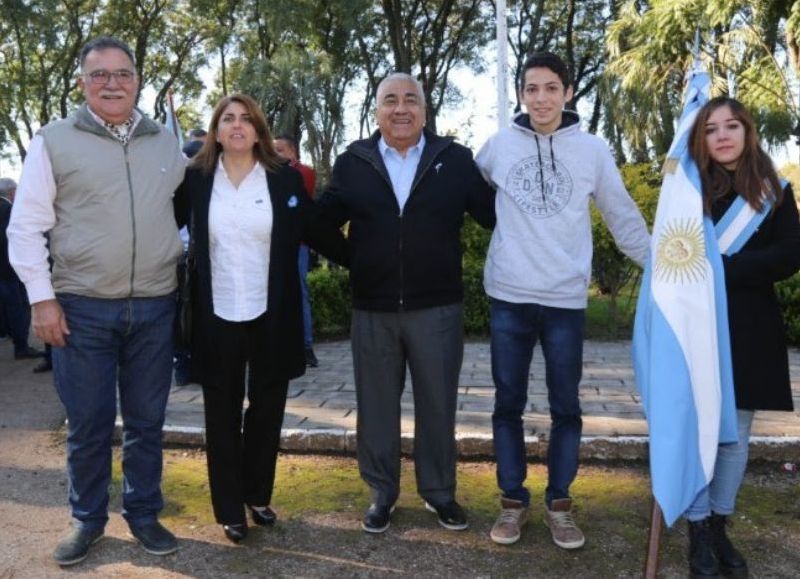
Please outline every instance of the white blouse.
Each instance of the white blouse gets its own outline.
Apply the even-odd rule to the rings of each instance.
[[[213,306],[215,315],[225,320],[237,322],[255,319],[267,310],[269,259],[273,216],[265,169],[258,162],[237,188],[230,181],[220,159],[214,177],[209,210],[209,244]]]

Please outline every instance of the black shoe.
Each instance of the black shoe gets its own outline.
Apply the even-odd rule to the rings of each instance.
[[[50,360],[45,359],[33,368],[32,373],[43,373],[52,371],[53,368],[52,363]]]
[[[44,352],[43,352],[31,347],[26,347],[24,350],[15,351],[14,355],[14,359],[17,360],[31,359],[40,357],[44,356]]]
[[[319,362],[314,352],[312,347],[309,346],[305,348],[305,360],[306,366],[310,367],[314,367],[314,368],[319,366]]]
[[[713,548],[713,534],[710,522],[710,517],[697,521],[688,521],[689,539],[689,555],[690,577],[695,578],[719,577],[719,564]]]
[[[726,527],[728,523],[727,516],[712,513],[710,519],[713,541],[713,548],[719,563],[720,570],[724,575],[739,578],[743,578],[748,577],[748,569],[746,560],[738,550],[732,544],[726,533]]]
[[[60,541],[55,550],[53,556],[56,562],[62,566],[68,566],[76,564],[82,561],[87,557],[90,547],[101,539],[104,533],[103,529],[89,530],[84,530],[73,528],[69,535]]]
[[[273,525],[277,519],[276,513],[269,506],[257,509],[249,505],[248,506],[254,524],[262,526]]]
[[[226,537],[232,542],[237,544],[246,538],[248,532],[248,528],[246,523],[241,524],[223,525],[223,529]]]
[[[426,509],[437,514],[440,525],[450,530],[464,530],[468,528],[468,522],[463,508],[454,500],[443,505],[435,506],[425,501]]]
[[[366,512],[362,522],[362,529],[369,533],[383,533],[390,527],[390,515],[394,510],[394,506],[372,504]]]
[[[173,553],[178,550],[178,544],[175,536],[157,521],[138,526],[130,526],[131,533],[140,543],[146,552],[155,555],[167,555]]]

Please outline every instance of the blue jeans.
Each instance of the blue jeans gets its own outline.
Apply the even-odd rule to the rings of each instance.
[[[0,310],[2,310],[2,317],[5,321],[5,330],[12,339],[15,353],[22,353],[29,347],[28,338],[31,321],[30,307],[24,286],[18,279],[6,281],[0,281]]]
[[[63,348],[52,348],[55,385],[68,417],[67,454],[67,471],[69,482],[69,500],[75,527],[89,529],[102,529],[107,522],[108,490],[111,480],[112,438],[117,408],[117,387],[123,424],[122,460],[123,482],[122,487],[123,515],[130,526],[135,527],[154,521],[164,505],[160,487],[162,468],[162,429],[171,380],[172,356],[172,327],[175,310],[174,295],[155,298],[100,299],[60,293],[58,300],[64,311],[70,332]]]
[[[737,413],[738,432],[738,443],[719,444],[717,454],[712,481],[700,492],[684,515],[689,521],[698,521],[710,516],[711,512],[721,515],[733,515],[737,493],[743,480],[747,464],[750,433],[755,411],[739,409]]]
[[[533,351],[538,339],[541,343],[545,363],[551,425],[547,458],[548,468],[548,484],[545,495],[545,502],[549,507],[554,499],[569,498],[569,487],[576,477],[582,424],[578,390],[581,377],[585,310],[555,308],[532,303],[518,304],[492,299],[490,314],[492,374],[495,385],[495,406],[492,418],[498,484],[505,498],[521,501],[527,506],[530,502],[530,494],[524,483],[527,473],[527,461],[522,416],[527,406],[528,378]]]
[[[312,318],[309,289],[307,281],[307,276],[309,268],[309,248],[304,244],[299,245],[298,260],[298,267],[300,279],[302,308],[304,340],[304,344],[307,349],[313,346],[312,322]]]

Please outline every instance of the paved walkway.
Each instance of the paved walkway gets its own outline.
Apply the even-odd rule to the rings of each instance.
[[[628,342],[589,342],[585,344],[581,399],[584,416],[582,452],[584,456],[605,459],[645,458],[647,429],[633,377]],[[320,343],[314,347],[321,364],[290,384],[282,445],[286,450],[322,452],[355,452],[356,407],[351,355],[348,341]],[[457,420],[457,434],[460,452],[463,457],[492,455],[491,428],[493,393],[488,342],[467,343],[460,381]],[[754,425],[752,457],[776,460],[800,461],[800,351],[791,350],[790,358],[796,412],[760,412]],[[169,442],[195,444],[202,443],[203,429],[202,393],[199,386],[173,387],[167,412],[166,437]],[[549,422],[548,402],[544,382],[544,362],[537,347],[531,370],[528,408],[525,417],[529,455],[545,457]],[[402,400],[402,427],[405,451],[411,451],[413,444],[413,395],[409,378]]]

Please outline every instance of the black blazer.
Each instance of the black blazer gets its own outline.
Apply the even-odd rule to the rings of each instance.
[[[347,245],[342,233],[333,225],[319,218],[319,211],[306,194],[300,173],[283,163],[276,172],[267,171],[267,180],[273,213],[268,280],[268,347],[265,353],[272,380],[287,380],[303,375],[305,368],[302,322],[301,295],[298,267],[298,248],[301,240],[332,260],[343,265],[347,264]],[[195,267],[192,288],[194,333],[192,351],[193,370],[202,378],[206,366],[215,363],[216,356],[209,335],[213,309],[209,247],[208,215],[214,176],[203,174],[199,169],[190,167],[175,195],[176,218],[179,227],[192,220],[191,226],[194,237]]]
[[[739,252],[731,256],[723,256],[725,276],[736,402],[739,409],[792,411],[793,407],[785,330],[781,311],[774,289],[775,282],[788,278],[800,269],[800,221],[791,186],[786,185],[783,202],[768,216]],[[737,196],[733,191],[712,204],[712,218],[716,224]]]

